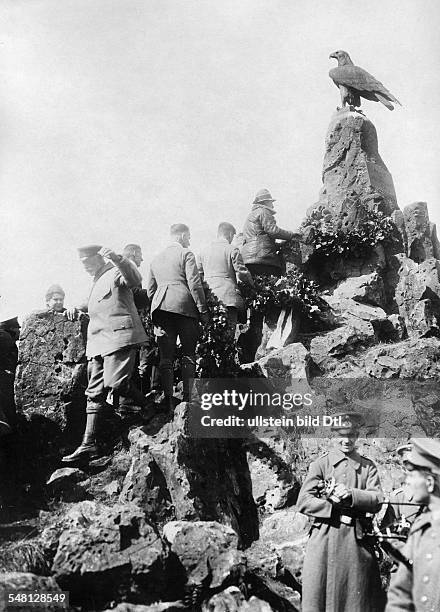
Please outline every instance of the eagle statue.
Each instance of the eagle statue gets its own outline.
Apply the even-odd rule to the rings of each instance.
[[[338,66],[329,71],[329,75],[339,89],[341,94],[342,108],[347,104],[358,108],[361,104],[360,97],[376,102],[380,102],[390,110],[394,110],[393,102],[401,105],[398,99],[385,88],[383,84],[362,68],[354,65],[348,53],[342,50],[337,50],[328,57],[338,60]]]

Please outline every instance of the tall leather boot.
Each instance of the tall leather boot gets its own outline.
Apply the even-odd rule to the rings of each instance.
[[[86,427],[82,441],[80,446],[71,454],[63,457],[62,461],[66,463],[74,462],[83,458],[91,460],[99,456],[99,452],[96,440],[96,434],[99,415],[103,408],[103,405],[93,402],[87,402],[87,406],[86,410],[87,416]]]
[[[173,369],[173,362],[169,359],[162,359],[159,365],[159,369],[161,382],[164,393],[164,404],[166,409],[171,411],[174,410],[173,391],[174,374]]]
[[[182,368],[183,390],[183,401],[187,402],[190,401],[191,393],[191,385],[192,381],[195,377],[196,366],[195,361],[195,356],[189,355],[184,355],[182,359]]]

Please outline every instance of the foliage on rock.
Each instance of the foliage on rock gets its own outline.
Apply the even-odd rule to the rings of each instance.
[[[240,371],[240,367],[235,339],[228,324],[228,316],[227,308],[214,294],[205,282],[204,285],[205,296],[210,318],[209,322],[203,327],[196,354],[197,374],[200,378],[233,377],[238,375]]]
[[[359,216],[362,220],[353,228],[348,231],[344,228],[342,219],[329,214],[325,214],[325,210],[318,208],[312,211],[303,224],[303,230],[309,237],[308,242],[313,246],[315,253],[327,257],[338,255],[345,257],[354,256],[364,256],[367,251],[373,249],[381,243],[393,243],[396,239],[396,227],[391,217],[377,210],[368,208],[365,204],[360,204]]]
[[[254,287],[243,287],[242,291],[247,307],[266,315],[275,308],[292,309],[306,319],[317,322],[323,312],[329,310],[328,304],[320,297],[318,285],[299,271],[294,269],[279,278],[271,275],[255,275],[254,280]]]

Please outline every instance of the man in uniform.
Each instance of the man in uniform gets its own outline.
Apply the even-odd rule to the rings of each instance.
[[[224,221],[218,226],[217,239],[211,243],[209,247],[202,251],[198,259],[198,266],[201,277],[220,301],[227,307],[229,327],[234,336],[239,311],[246,309],[238,286],[238,282],[254,285],[251,274],[244,264],[239,249],[231,244],[236,232],[234,226]]]
[[[46,305],[47,309],[57,313],[63,313],[65,310],[64,305],[65,293],[61,286],[57,284],[53,284],[47,289],[45,297]]]
[[[131,288],[139,285],[141,277],[137,269],[130,261],[107,248],[96,245],[79,248],[79,255],[84,268],[94,279],[88,302],[89,323],[88,327],[86,353],[88,360],[88,386],[86,391],[87,399],[87,419],[85,432],[81,445],[70,455],[64,457],[63,461],[68,463],[83,458],[93,458],[99,455],[97,444],[97,432],[99,415],[105,412],[107,391],[111,390],[122,396],[130,397],[136,405],[143,407],[147,404],[147,400],[131,381],[134,366],[137,345],[145,341],[146,336],[135,305]]]
[[[173,396],[173,365],[177,339],[179,336],[183,351],[182,372],[184,400],[188,400],[190,391],[189,387],[190,381],[195,375],[195,354],[196,344],[200,333],[199,320],[206,323],[209,318],[203,289],[194,254],[189,250],[190,232],[188,226],[181,224],[173,224],[170,229],[172,242],[152,260],[147,285],[148,296],[151,302],[151,314],[160,354],[159,367],[166,408],[170,410],[174,409]]]
[[[403,551],[409,562],[408,564],[401,564],[397,572],[392,578],[388,596],[387,612],[399,612],[403,610],[415,612],[427,611],[436,612],[440,611],[440,446],[440,441],[435,439],[422,438],[410,440],[413,446],[404,463],[408,473],[407,481],[411,489],[414,501],[418,503],[427,504],[428,510],[418,517],[412,526],[407,543]]]
[[[376,612],[383,611],[385,603],[378,566],[371,541],[363,535],[368,526],[368,519],[366,515],[378,512],[383,498],[378,472],[373,462],[357,453],[355,446],[363,416],[355,412],[340,413],[342,426],[333,428],[337,435],[334,447],[330,451],[311,463],[308,474],[302,486],[297,503],[297,510],[314,519],[307,547],[302,574],[303,591],[302,612]]]

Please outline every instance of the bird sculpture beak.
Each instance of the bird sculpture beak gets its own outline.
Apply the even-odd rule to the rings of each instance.
[[[337,54],[333,53],[329,55],[329,59],[337,59],[336,55]]]

